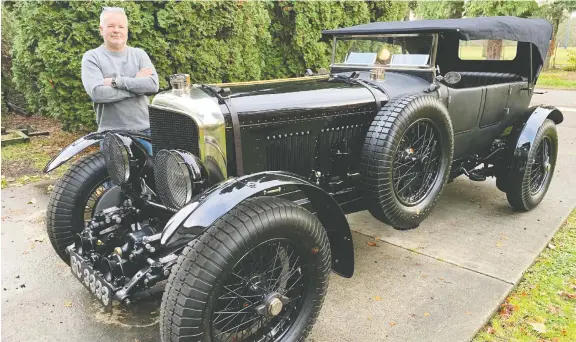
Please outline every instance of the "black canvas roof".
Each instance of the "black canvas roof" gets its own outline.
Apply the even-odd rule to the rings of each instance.
[[[533,43],[539,51],[542,59],[546,57],[552,34],[552,25],[544,19],[525,19],[507,16],[499,17],[487,17],[452,19],[403,21],[397,22],[377,22],[349,27],[322,31],[326,35],[345,35],[358,34],[356,35],[407,33],[430,33],[453,32],[459,35],[459,39],[466,40],[489,39],[501,39]]]

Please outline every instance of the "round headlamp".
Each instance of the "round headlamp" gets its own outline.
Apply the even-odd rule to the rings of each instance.
[[[130,158],[131,152],[129,148],[129,142],[124,141],[123,139],[128,139],[112,133],[109,133],[105,135],[103,142],[103,151],[109,176],[114,183],[118,185],[124,184],[128,181],[130,174]]]
[[[174,150],[161,150],[156,154],[154,165],[155,182],[157,191],[163,203],[167,206],[176,209],[183,207],[192,197],[195,191],[201,191],[205,182],[207,173],[199,159],[195,156],[187,152]]]

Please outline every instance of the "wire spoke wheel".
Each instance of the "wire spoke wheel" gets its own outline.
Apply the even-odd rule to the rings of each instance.
[[[235,265],[220,289],[212,317],[212,334],[215,340],[223,342],[232,341],[279,341],[295,321],[302,306],[302,300],[306,292],[307,277],[305,256],[298,249],[293,241],[286,239],[274,239],[263,242],[245,254]]]
[[[548,137],[544,137],[536,152],[531,168],[530,177],[530,194],[533,195],[537,194],[541,190],[547,179],[550,173],[550,167],[551,165],[550,160],[551,142]]]
[[[513,155],[518,160],[511,164],[508,175],[504,174],[502,183],[506,185],[505,189],[508,202],[515,210],[524,211],[529,211],[536,207],[544,198],[548,190],[552,180],[558,156],[558,137],[556,123],[550,119],[546,119],[540,126],[530,142],[530,147],[526,154]]]
[[[431,120],[425,119],[421,119],[411,124],[401,138],[396,153],[393,165],[393,185],[394,191],[399,201],[406,206],[413,206],[421,202],[430,192],[439,174],[441,163],[441,148],[438,128]]]

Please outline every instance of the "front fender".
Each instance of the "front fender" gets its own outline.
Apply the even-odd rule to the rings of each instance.
[[[137,132],[121,130],[110,130],[112,131],[93,132],[78,139],[66,147],[57,155],[48,162],[43,171],[45,174],[52,171],[85,149],[101,141],[107,133],[120,133],[134,137],[150,140],[150,137],[144,134]]]
[[[354,268],[354,255],[351,231],[346,218],[343,212],[333,197],[320,188],[290,173],[278,171],[267,171],[231,179],[220,184],[195,197],[169,220],[162,233],[161,244],[167,247],[173,247],[185,244],[193,239],[203,232],[221,217],[243,201],[267,190],[290,186],[295,186],[306,195],[319,220],[327,232],[331,247],[332,257],[332,267],[335,273],[345,277],[352,277]]]

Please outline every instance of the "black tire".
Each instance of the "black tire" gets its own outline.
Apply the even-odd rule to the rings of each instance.
[[[300,309],[291,313],[298,315],[289,320],[291,325],[274,337],[273,341],[303,341],[311,330],[321,309],[328,284],[331,258],[330,248],[326,232],[316,217],[305,209],[285,199],[269,197],[260,197],[244,201],[217,221],[202,235],[188,244],[180,256],[170,275],[161,306],[160,328],[162,341],[219,341],[213,335],[212,329],[217,325],[212,322],[215,306],[221,305],[222,289],[230,290],[226,285],[234,273],[239,270],[238,265],[244,269],[244,265],[238,260],[248,260],[248,253],[275,241],[289,241],[294,244],[295,248],[307,261],[300,276],[304,289],[299,302]],[[241,287],[244,281],[233,278]],[[282,310],[287,312],[292,306],[286,305]],[[240,295],[249,297],[244,291]],[[228,319],[238,320],[236,316]],[[269,284],[267,276],[265,284]]]
[[[452,124],[446,107],[437,99],[431,96],[412,95],[389,102],[382,108],[373,121],[368,131],[363,148],[360,168],[362,176],[364,193],[369,211],[373,216],[397,229],[414,229],[425,219],[436,204],[449,176],[453,157],[454,142]],[[418,163],[423,170],[418,179],[417,184],[421,179],[422,185],[413,203],[402,198],[402,192],[410,183],[401,184],[399,178],[409,179],[407,174],[397,177],[398,165],[415,163],[408,172]],[[405,134],[411,134],[413,125],[422,125],[426,127],[425,138],[430,126],[430,141],[438,140],[432,144],[434,150],[430,149],[428,144],[423,148],[410,148],[406,151],[402,150],[406,143]],[[439,161],[433,164],[436,175],[426,176],[430,173],[426,159],[431,159],[432,150]],[[400,161],[400,158],[416,158],[408,162]]]
[[[84,227],[85,214],[91,217],[90,207],[88,202],[96,199],[90,197],[99,194],[102,190],[102,185],[109,180],[105,164],[104,155],[100,152],[81,158],[70,167],[56,183],[50,197],[47,210],[47,232],[53,247],[56,252],[66,263],[70,263],[69,256],[64,249],[73,243],[73,238],[75,234],[81,231]]]
[[[508,186],[507,188],[508,182],[508,177],[506,176],[497,176],[496,179],[496,185],[499,190],[505,193],[506,193]]]
[[[508,183],[506,187],[506,193],[508,202],[514,209],[522,211],[529,211],[538,205],[543,199],[548,189],[551,182],[557,160],[558,140],[556,125],[552,120],[548,119],[541,125],[537,133],[532,146],[528,154],[528,161],[524,171],[511,169]],[[536,168],[541,165],[538,161],[539,155],[545,145],[549,147],[549,167],[544,178],[537,188],[532,186],[538,170]],[[544,170],[547,167],[542,166]]]

